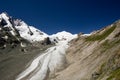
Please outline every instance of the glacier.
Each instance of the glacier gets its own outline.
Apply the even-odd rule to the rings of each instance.
[[[23,80],[21,79],[30,80],[45,80],[43,79],[47,78],[47,76],[52,74],[53,76],[55,72],[59,70],[64,68],[67,61],[66,60],[65,53],[68,47],[69,47],[68,42],[70,39],[67,40],[62,40],[58,42],[60,43],[56,43],[56,46],[51,47],[48,49],[43,53],[34,59],[29,67],[19,75],[18,76],[16,79],[17,80]],[[75,35],[74,38],[76,37]]]

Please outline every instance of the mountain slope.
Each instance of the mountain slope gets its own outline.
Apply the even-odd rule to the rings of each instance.
[[[14,19],[15,26],[16,28],[19,32],[22,38],[23,37],[25,39],[29,40],[31,42],[39,41],[43,40],[47,37],[49,36],[45,33],[39,30],[32,26],[29,26],[23,21],[16,19],[15,21]]]
[[[57,76],[53,79],[51,80],[120,80],[120,45],[120,21],[118,21],[108,26],[107,27],[97,31],[88,36],[84,36],[80,34],[79,37],[71,42],[71,45],[67,51],[67,53],[66,55],[69,66],[65,69],[64,70],[57,73],[55,74],[59,76]]]
[[[43,40],[47,37],[49,36],[45,33],[39,30],[32,26],[28,26],[25,22],[18,19],[14,19],[11,17],[6,13],[2,13],[1,15],[0,13],[0,19],[2,23],[4,26],[5,27],[7,27],[11,29],[10,31],[12,35],[18,35],[18,34],[23,38],[31,42],[39,41]]]

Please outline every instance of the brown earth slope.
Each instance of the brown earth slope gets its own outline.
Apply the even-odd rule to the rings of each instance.
[[[85,36],[79,35],[80,36],[76,39],[72,41],[71,40],[71,45],[68,50],[66,55],[68,62],[69,66],[65,69],[61,71],[56,73],[56,76],[52,79],[50,80],[120,80],[120,21],[118,21],[114,23],[113,24],[106,27],[100,30],[93,33],[89,36]]]

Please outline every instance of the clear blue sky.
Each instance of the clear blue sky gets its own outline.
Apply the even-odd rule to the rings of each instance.
[[[1,1],[0,2],[0,12],[6,12],[10,15],[16,18],[19,18],[25,21],[27,24],[32,25],[49,34],[51,34],[55,33],[59,31],[64,31],[62,30],[68,31],[72,33],[77,33],[81,32],[88,33],[94,30],[100,29],[101,28],[112,23],[117,20],[120,19],[120,1],[118,0],[3,0]]]

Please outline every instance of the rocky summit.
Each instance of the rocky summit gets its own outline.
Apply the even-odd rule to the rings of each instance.
[[[112,24],[102,28],[102,29],[92,32],[89,34],[77,33],[79,34],[72,34],[68,32],[64,31],[56,33],[57,34],[50,35],[32,26],[30,26],[23,21],[19,19],[15,19],[11,17],[6,13],[2,13],[1,15],[0,13],[0,80],[120,80],[120,20],[117,21]]]

